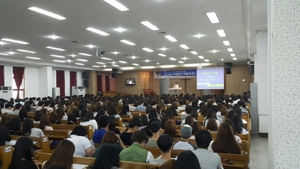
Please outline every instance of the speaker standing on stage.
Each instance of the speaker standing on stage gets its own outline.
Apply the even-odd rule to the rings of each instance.
[[[179,86],[177,82],[176,81],[173,87],[175,89],[179,89]]]

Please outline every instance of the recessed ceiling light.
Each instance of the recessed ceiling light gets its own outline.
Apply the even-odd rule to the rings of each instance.
[[[8,56],[10,54],[4,53],[0,53],[0,55]]]
[[[66,20],[66,18],[62,16],[46,10],[36,7],[29,7],[28,9],[41,14],[54,18],[58,20]]]
[[[88,62],[88,60],[84,59],[76,59],[77,61]]]
[[[188,58],[184,56],[182,59],[185,60],[189,59]]]
[[[112,71],[112,69],[110,68],[106,68],[108,69],[104,69],[104,71]]]
[[[203,37],[205,35],[200,34],[196,34],[195,36],[194,34],[194,37],[199,38]]]
[[[131,56],[130,58],[134,59],[138,58],[136,56]]]
[[[100,68],[102,66],[96,65],[92,65],[92,67],[96,68]]]
[[[223,43],[225,46],[229,46],[230,44],[230,42],[228,41],[223,41]]]
[[[86,56],[92,56],[92,55],[85,53],[78,53],[79,55]]]
[[[121,67],[122,70],[130,70],[134,69],[134,67]]]
[[[195,51],[194,51],[189,52],[195,55],[197,55],[199,54]]]
[[[121,33],[126,30],[127,29],[125,29],[121,27],[114,29],[116,31],[120,33]]]
[[[164,51],[168,49],[164,47],[162,48],[159,49],[163,51]]]
[[[68,58],[67,62],[71,63],[71,60],[69,59]]]
[[[148,48],[142,48],[143,50],[149,52],[153,52],[153,50]]]
[[[105,57],[101,57],[101,59],[106,60],[112,60],[112,59]]]
[[[213,50],[210,52],[214,53],[218,52],[218,50]]]
[[[5,38],[3,38],[0,40],[14,43],[23,44],[30,44],[28,42],[17,40]]]
[[[143,22],[139,22],[150,29],[154,31],[159,30],[156,26],[151,23],[147,21],[141,21]]]
[[[179,61],[177,62],[183,64],[185,62],[181,61]]]
[[[159,67],[164,68],[173,68],[177,66],[173,65],[162,65]]]
[[[65,49],[55,47],[49,46],[46,47],[46,48],[60,51],[65,51]]]
[[[63,60],[53,60],[54,62],[65,63],[67,62]]]
[[[77,65],[85,65],[82,63],[74,63]]]
[[[137,66],[138,66],[140,65],[136,63],[132,63],[132,65]]]
[[[2,41],[0,41],[0,45],[1,45],[8,44]]]
[[[127,40],[120,40],[120,42],[125,43],[125,44],[133,46],[136,45],[136,44]]]
[[[50,55],[50,56],[58,58],[65,58],[65,56],[57,55]]]
[[[158,65],[159,65],[158,61],[157,64]]]
[[[222,61],[224,61],[223,57],[221,60]]]
[[[208,59],[204,59],[205,62],[209,62],[209,60]]]
[[[119,63],[127,64],[126,63],[128,62],[124,61],[119,61]]]
[[[11,52],[5,52],[11,55],[13,55],[17,52],[9,51]]]
[[[143,66],[140,68],[145,69],[152,69],[156,67],[152,66]]]
[[[124,11],[128,11],[129,9],[125,6],[119,2],[115,0],[103,0],[112,6],[123,12]]]
[[[158,53],[159,56],[166,57],[167,55],[160,53]]]
[[[68,56],[72,56],[73,58],[78,55],[72,54]]]
[[[95,47],[97,47],[91,44],[86,46],[89,47],[91,49]]]
[[[175,61],[178,59],[171,57],[168,59]]]
[[[118,65],[112,64],[114,65],[111,66],[118,67],[120,66]]]
[[[236,55],[233,53],[231,53],[230,56],[234,57]]]
[[[53,39],[54,40],[55,40],[61,37],[54,35],[50,35],[46,37]]]
[[[95,28],[89,27],[85,29],[94,33],[99,34],[103,36],[108,36],[109,34],[105,32]]]
[[[120,53],[120,52],[115,51],[111,53],[114,53],[112,54],[116,55]]]
[[[180,47],[182,47],[184,49],[189,49],[189,47],[187,45],[183,44],[181,44]]]
[[[37,60],[41,60],[41,58],[37,57],[26,56],[25,58],[30,59]]]
[[[219,20],[215,12],[210,12],[205,14],[207,15],[207,16],[212,24],[217,23],[219,23]]]
[[[237,60],[236,56],[235,58],[234,56],[233,60]]]
[[[225,31],[222,29],[218,30],[217,31],[218,35],[221,37],[226,37]]]
[[[198,56],[199,59],[204,59],[206,57],[202,56]]]
[[[191,64],[184,64],[184,67],[198,67],[200,65],[198,63],[195,63]]]
[[[171,35],[168,35],[164,36],[165,38],[172,42],[177,42],[177,40],[173,37]]]
[[[36,52],[22,49],[18,49],[16,50],[20,52],[31,53],[36,53]]]
[[[147,62],[147,63],[151,60],[146,59],[145,62]]]
[[[233,52],[233,49],[231,48],[227,48],[228,52]]]
[[[103,62],[95,62],[98,64],[106,64]]]

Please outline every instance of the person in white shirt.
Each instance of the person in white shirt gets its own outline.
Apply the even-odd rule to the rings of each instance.
[[[75,151],[73,156],[84,157],[92,157],[93,155],[94,150],[92,144],[91,146],[91,142],[85,137],[86,133],[86,129],[82,126],[78,126],[74,128],[74,129],[70,135],[67,139],[73,143],[75,147]]]
[[[94,116],[93,112],[88,112],[85,117],[80,124],[80,125],[85,126],[91,125],[93,126],[93,130],[98,130],[98,125],[95,119],[94,118],[93,120]]]
[[[41,138],[39,137],[44,137],[44,134],[42,130],[38,128],[35,128],[32,120],[30,119],[25,119],[23,122],[22,134],[25,136],[36,137]]]
[[[186,124],[181,127],[181,141],[177,142],[173,147],[174,150],[187,150],[194,151],[194,148],[188,141],[191,136],[192,132],[192,129],[190,125]]]
[[[166,134],[163,134],[158,138],[157,143],[158,146],[161,151],[161,155],[157,158],[149,161],[150,164],[158,164],[162,165],[164,162],[172,159],[171,157],[172,143],[173,145],[172,137]]]
[[[2,114],[6,113],[10,115],[13,115],[14,113],[13,109],[12,108],[13,106],[9,103],[8,102],[5,106],[5,107],[6,108],[1,110]]]
[[[15,115],[19,115],[19,111],[22,109],[22,105],[19,103],[15,105],[15,110],[13,114]]]
[[[216,113],[213,109],[209,109],[207,113],[207,116],[204,121],[204,125],[207,126],[208,121],[211,117],[212,118],[216,120],[217,127],[219,127],[221,123],[219,122],[221,121],[217,120]]]

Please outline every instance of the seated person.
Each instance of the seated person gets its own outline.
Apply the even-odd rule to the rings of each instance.
[[[14,115],[19,115],[20,110],[22,109],[22,105],[19,103],[18,102],[15,106]]]
[[[150,133],[151,131],[152,136],[147,143],[146,146],[147,147],[157,148],[158,147],[157,142],[158,139],[160,134],[160,122],[158,121],[154,121],[150,123],[149,128]]]
[[[139,127],[143,126],[142,125],[142,123],[139,117],[134,116],[129,122],[129,129],[126,131],[120,134],[120,138],[121,138],[125,146],[126,145],[131,145],[132,143],[132,139],[131,141],[132,135],[133,133],[137,131],[139,131]]]
[[[101,143],[102,141],[102,139],[104,135],[108,130],[109,122],[109,117],[105,115],[103,115],[99,117],[97,121],[97,122],[100,127],[100,129],[99,130],[95,130],[95,131],[92,137],[93,138],[93,142],[96,143]]]
[[[9,103],[8,102],[5,106],[5,107],[6,108],[1,110],[2,114],[8,113],[9,115],[13,115],[14,113],[13,109],[13,105]]]
[[[176,150],[188,150],[193,151],[194,149],[194,148],[188,141],[191,136],[192,132],[192,130],[191,126],[186,124],[181,127],[181,141],[177,142],[174,146],[173,149]]]
[[[158,146],[161,151],[161,155],[157,158],[149,161],[150,164],[162,164],[169,160],[171,160],[171,152],[173,141],[172,142],[172,137],[166,134],[163,134],[158,138],[157,143]]]
[[[82,126],[76,126],[73,130],[69,137],[66,139],[73,143],[75,147],[75,151],[73,156],[84,157],[92,157],[93,155],[93,151],[94,151],[90,141],[85,137],[86,135],[86,129]]]
[[[206,130],[200,130],[202,131],[198,131],[195,135],[195,137],[198,148],[197,150],[193,151],[195,155],[196,155],[199,161],[201,168],[202,169],[223,169],[222,162],[221,164],[221,159],[219,155],[213,152],[209,151],[207,149],[210,144],[210,143],[212,140],[211,134]]]
[[[132,142],[133,142],[131,146],[121,151],[120,155],[119,153],[120,159],[120,160],[125,161],[138,162],[143,163],[147,163],[151,160],[154,159],[152,153],[144,149],[146,142],[147,144],[148,138],[148,137],[145,131],[138,131],[132,134]]]

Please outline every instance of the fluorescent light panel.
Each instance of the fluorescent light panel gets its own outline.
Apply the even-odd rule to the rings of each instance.
[[[235,54],[233,53],[231,53],[230,56],[235,57]]]
[[[191,64],[184,64],[184,67],[198,67],[200,65],[197,63],[193,64],[195,63]]]
[[[126,63],[128,62],[124,61],[119,61],[119,63],[127,64]]]
[[[17,40],[5,38],[0,39],[3,41],[15,43],[22,44],[30,44],[28,42]]]
[[[204,59],[206,57],[202,56],[198,56],[199,59]]]
[[[78,53],[79,55],[86,56],[92,56],[92,55],[85,53]]]
[[[230,42],[228,41],[223,41],[223,43],[225,46],[229,46],[230,44]]]
[[[74,63],[77,65],[85,65],[82,63]]]
[[[209,62],[209,60],[208,59],[204,59],[205,62]]]
[[[61,37],[54,35],[49,35],[51,36],[47,36],[47,37],[52,39],[55,40]]]
[[[20,52],[31,53],[36,53],[36,52],[22,49],[18,49],[16,50]]]
[[[114,29],[116,31],[120,33],[121,33],[126,30],[127,29],[125,29],[121,27]]]
[[[98,64],[106,64],[103,62],[95,62]]]
[[[225,31],[222,29],[218,30],[217,31],[218,35],[221,37],[226,37]]]
[[[57,55],[50,55],[50,56],[58,58],[65,58],[65,56]]]
[[[130,70],[134,69],[134,67],[121,67],[122,70]]]
[[[172,42],[177,42],[177,40],[173,37],[170,35],[166,35],[165,38]]]
[[[41,58],[37,57],[26,56],[25,58],[30,59],[37,60],[41,60]]]
[[[177,62],[183,64],[185,62],[181,61],[179,61]]]
[[[91,66],[95,68],[100,68],[102,66],[95,65]]]
[[[175,61],[178,59],[172,57],[168,59]]]
[[[195,51],[194,51],[189,52],[195,55],[197,55],[199,54]]]
[[[94,33],[99,34],[103,36],[108,36],[109,34],[105,32],[95,28],[89,27],[85,29]]]
[[[8,44],[2,41],[0,41],[0,45],[1,45]]]
[[[112,6],[123,12],[124,11],[128,11],[129,9],[125,6],[119,2],[115,0],[103,0]]]
[[[112,60],[112,59],[105,57],[101,57],[101,59],[106,60]]]
[[[159,56],[166,57],[167,55],[160,53],[158,53]]]
[[[173,65],[162,65],[159,67],[164,68],[173,68],[177,66]]]
[[[151,23],[147,21],[141,21],[143,22],[139,22],[150,29],[154,31],[159,30],[156,26]]]
[[[55,47],[49,46],[46,47],[46,48],[55,50],[60,51],[67,51],[64,49]]]
[[[228,52],[233,52],[233,49],[231,48],[227,48]]]
[[[236,56],[235,58],[234,56],[233,60],[237,60]]]
[[[84,59],[76,59],[77,61],[88,62],[88,60]]]
[[[120,40],[120,42],[125,43],[125,44],[133,46],[136,45],[136,44],[127,40]]]
[[[0,55],[8,56],[10,54],[4,53],[0,53]]]
[[[67,62],[63,60],[53,60],[54,62],[65,63]]]
[[[180,47],[182,47],[184,49],[189,49],[189,47],[187,45],[183,44],[181,44]]]
[[[207,16],[212,24],[217,23],[219,23],[219,20],[215,12],[210,12],[205,14],[207,15]]]
[[[149,52],[153,52],[153,50],[148,48],[142,48],[143,50]]]
[[[140,65],[136,63],[132,63],[132,65],[137,66],[138,66]]]
[[[46,10],[36,7],[29,7],[31,8],[27,8],[30,10],[44,15],[54,18],[58,20],[66,20],[66,18],[62,16]]]
[[[152,69],[156,67],[152,66],[143,66],[140,68],[145,69]]]

